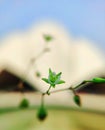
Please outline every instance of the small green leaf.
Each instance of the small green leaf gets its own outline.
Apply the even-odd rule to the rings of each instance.
[[[43,78],[41,79],[47,83],[49,83],[49,80],[45,78]]]
[[[65,81],[61,80],[56,83],[59,84],[65,83]]]
[[[105,78],[101,78],[97,77],[98,78],[94,78],[93,77],[92,82],[97,83],[105,83]]]
[[[74,95],[74,99],[73,97],[75,103],[79,106],[81,106],[81,100],[79,95]]]
[[[49,75],[52,75],[53,73],[51,69],[49,67]]]
[[[37,116],[40,121],[43,121],[47,116],[47,112],[43,105],[42,104],[40,108],[39,108]]]

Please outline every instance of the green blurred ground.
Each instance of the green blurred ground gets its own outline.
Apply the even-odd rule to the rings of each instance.
[[[49,108],[48,110],[48,114],[49,114],[45,121],[41,122],[36,118],[37,109],[35,108],[21,109],[23,110],[16,108],[11,108],[9,109],[0,109],[0,130],[105,130],[105,113],[103,113],[93,112],[80,110],[67,108]]]

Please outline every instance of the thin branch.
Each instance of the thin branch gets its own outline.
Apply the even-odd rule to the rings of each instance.
[[[86,80],[82,82],[75,87],[71,87],[71,86],[67,88],[63,89],[61,89],[49,92],[50,88],[51,90],[51,85],[49,88],[45,93],[39,92],[43,95],[48,95],[59,92],[71,90],[74,94],[75,95],[76,94],[75,90],[79,89],[79,88],[87,83],[92,82],[90,81]]]
[[[49,88],[46,93],[46,94],[50,95],[50,92],[49,92],[51,88],[51,84]]]
[[[74,95],[76,95],[76,92],[74,88],[70,87],[69,89],[73,92]]]
[[[43,52],[40,52],[34,59],[33,57],[33,62],[34,62],[42,56],[46,51],[47,53],[46,49],[47,51],[47,48],[45,48],[41,51]]]
[[[76,89],[78,89],[86,84],[91,82],[91,80],[85,80],[79,84],[72,89],[78,90]]]

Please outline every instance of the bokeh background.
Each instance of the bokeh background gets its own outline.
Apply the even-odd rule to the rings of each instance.
[[[0,130],[32,130],[34,129],[39,130],[44,129],[77,130],[105,130],[105,101],[104,103],[105,95],[105,84],[89,84],[83,88],[77,91],[81,98],[82,104],[82,108],[78,108],[73,101],[73,94],[70,92],[63,92],[46,97],[46,106],[48,106],[49,116],[43,123],[39,121],[36,116],[37,112],[37,108],[40,104],[41,97],[39,91],[43,92],[47,90],[48,86],[40,79],[48,75],[48,69],[51,68],[55,71],[58,72],[62,71],[62,77],[66,82],[66,83],[54,89],[58,90],[61,88],[66,88],[72,85],[74,86],[86,79],[90,79],[94,77],[105,77],[105,62],[104,58],[105,40],[104,36],[105,32],[105,0],[55,0],[51,1],[47,0],[38,0],[40,1],[32,0],[1,0],[0,3],[0,100]],[[50,50],[49,52],[44,54],[34,63],[31,61],[38,56],[43,50],[46,46],[46,42],[43,35],[50,35],[52,38],[51,42],[49,42],[47,46]],[[25,97],[30,103],[30,107],[26,109],[19,108],[20,103]],[[38,77],[39,72],[42,76]],[[23,79],[25,81],[23,84]]]

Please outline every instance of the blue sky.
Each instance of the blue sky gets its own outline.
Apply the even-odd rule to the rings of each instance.
[[[0,3],[0,38],[5,37],[11,32],[13,32],[16,30],[25,30],[31,26],[32,24],[37,23],[40,21],[52,19],[52,20],[57,22],[63,24],[66,29],[75,37],[79,37],[80,36],[85,37],[93,41],[99,46],[102,48],[104,47],[105,49],[105,0],[50,0],[1,0]]]

